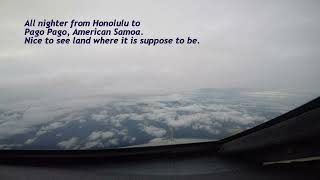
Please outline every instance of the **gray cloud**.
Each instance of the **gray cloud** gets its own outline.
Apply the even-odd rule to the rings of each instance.
[[[65,149],[71,149],[76,148],[77,144],[79,140],[79,138],[75,137],[73,137],[69,139],[64,141],[59,142],[57,145]]]

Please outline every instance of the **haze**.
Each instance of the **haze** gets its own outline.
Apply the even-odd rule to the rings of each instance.
[[[6,0],[1,2],[0,11],[1,28],[0,41],[0,100],[7,103],[24,101],[30,99],[35,99],[80,96],[89,96],[97,94],[130,93],[148,94],[156,92],[188,90],[203,88],[246,88],[298,90],[319,92],[320,86],[318,82],[320,62],[320,22],[319,1],[275,1],[238,0],[230,1],[214,1],[210,0],[192,1],[124,1],[119,2],[111,1],[33,1]],[[163,46],[157,47],[97,45],[43,46],[24,45],[24,21],[31,19],[58,19],[65,20],[80,19],[84,20],[103,19],[133,19],[141,21],[141,26],[146,38],[193,37],[199,40],[201,44],[194,46]]]

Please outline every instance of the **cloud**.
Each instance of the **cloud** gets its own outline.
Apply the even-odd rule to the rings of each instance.
[[[131,113],[123,113],[117,114],[108,118],[116,122],[122,122],[130,120],[143,121],[154,121],[165,124],[171,127],[178,128],[193,127],[193,129],[198,130],[203,129],[215,134],[219,132],[217,129],[222,127],[221,123],[231,122],[246,125],[266,120],[265,118],[256,114],[245,112],[247,111],[242,111],[236,106],[225,104],[214,104],[195,101],[191,101],[187,98],[183,100],[179,99],[174,101],[167,101],[167,104],[162,102],[166,102],[166,98],[162,98],[161,103],[154,99],[140,101],[138,100],[131,103],[122,103],[112,104],[118,109],[128,111]],[[146,126],[141,128],[144,131],[149,134],[153,132],[151,127]],[[218,122],[221,122],[219,127],[217,126]],[[109,120],[107,121],[111,123],[111,125],[114,124]]]
[[[90,149],[95,147],[95,148],[99,147],[103,148],[101,147],[105,147],[104,146],[101,141],[88,141],[90,142],[86,142],[84,146],[81,147],[81,149]]]
[[[187,95],[181,96],[181,94],[173,96],[171,95],[163,96],[160,98],[156,96],[143,99],[139,99],[137,98],[131,101],[119,102],[110,104],[98,113],[91,115],[91,117],[99,117],[98,119],[107,123],[107,125],[120,128],[124,126],[126,121],[140,121],[157,122],[176,129],[189,127],[195,130],[204,130],[212,134],[219,134],[223,128],[227,128],[223,124],[230,122],[242,125],[246,125],[253,124],[257,122],[261,122],[266,120],[264,117],[251,112],[250,113],[240,108],[241,104],[235,106],[232,104],[219,104],[204,102],[198,100],[192,99],[194,96]],[[150,135],[156,137],[160,137],[166,134],[166,130],[152,125],[147,126],[140,122],[140,129]]]
[[[125,128],[124,128],[120,130],[116,129],[112,129],[109,131],[97,131],[91,132],[91,133],[88,137],[86,142],[84,142],[84,144],[80,146],[80,149],[89,149],[106,148],[115,147],[119,146],[120,143],[131,144],[135,142],[136,140],[136,138],[128,135],[128,130]]]
[[[22,147],[22,144],[0,144],[0,149],[14,149]]]
[[[92,132],[89,136],[88,138],[91,142],[92,141],[99,139],[103,139],[101,140],[105,139],[109,139],[113,137],[114,135],[114,133],[110,131],[104,131],[106,132],[100,131],[94,131],[96,132]]]
[[[103,126],[104,129],[88,129],[91,131],[85,137],[78,134],[80,131],[71,132],[74,138],[68,139],[61,142],[55,142],[57,146],[65,149],[88,148],[105,148],[121,146],[141,142],[140,135],[132,134],[138,130],[144,132],[148,138],[152,137],[157,138],[164,137],[167,133],[168,129],[173,129],[175,132],[188,130],[193,133],[204,132],[210,133],[206,135],[217,139],[227,135],[231,132],[244,130],[257,124],[266,121],[268,113],[275,114],[282,112],[282,106],[276,100],[276,104],[272,99],[266,102],[256,97],[249,96],[245,93],[238,96],[224,97],[222,91],[206,90],[208,91],[184,92],[180,93],[142,96],[133,95],[129,96],[110,97],[106,96],[79,98],[80,103],[68,100],[64,100],[59,103],[54,103],[46,104],[51,101],[38,100],[33,102],[29,107],[24,103],[14,106],[9,105],[7,110],[1,105],[0,112],[0,137],[3,144],[7,144],[6,138],[16,135],[27,133],[28,138],[18,142],[11,143],[16,144],[36,145],[35,141],[43,135],[49,132],[58,135],[56,139],[64,138],[64,130],[68,131],[68,124],[72,122],[70,126],[75,127],[90,128],[94,125]],[[262,95],[269,96],[270,93],[259,93]],[[294,102],[303,101],[303,98]],[[298,95],[292,98],[299,97]]]
[[[295,94],[293,93],[291,93],[283,91],[258,91],[254,92],[247,92],[247,95],[255,97],[270,98],[286,98],[291,96],[295,96]]]
[[[217,135],[221,133],[222,126],[221,124],[217,127],[214,126],[216,125],[212,125],[197,123],[196,123],[192,125],[192,129],[197,130],[203,131],[204,130],[212,134],[216,134]],[[215,122],[214,124],[220,124],[216,122]]]
[[[93,114],[91,115],[91,119],[98,121],[104,120],[105,119],[109,117],[110,115],[107,114],[109,113],[105,110],[102,111],[97,114]]]
[[[127,142],[130,144],[132,144],[136,141],[136,137],[123,136],[122,139],[122,141]]]
[[[79,138],[77,137],[73,137],[67,140],[63,141],[62,141],[57,144],[58,146],[63,148],[66,149],[71,149],[76,147],[79,140]]]
[[[31,132],[38,130],[38,135],[41,135],[60,127],[65,126],[68,122],[77,120],[78,121],[84,118],[82,115],[86,113],[87,109],[101,105],[101,101],[106,104],[110,98],[106,97],[102,100],[101,97],[94,97],[82,97],[67,99],[58,99],[49,97],[45,99],[40,99],[26,100],[19,102],[0,103],[0,139],[4,139],[8,137],[20,134]]]
[[[30,144],[34,143],[37,138],[35,137],[36,138],[27,139],[24,144]]]
[[[59,122],[54,122],[49,124],[49,125],[41,127],[37,133],[36,132],[36,136],[40,136],[47,133],[59,128],[63,127],[67,124],[64,122],[57,121]]]
[[[109,141],[110,144],[115,146],[119,144],[119,143],[118,139],[114,139],[116,138],[112,139]]]
[[[153,126],[145,126],[141,124],[140,125],[140,129],[144,131],[146,133],[152,136],[156,137],[160,138],[158,137],[162,137],[168,132],[164,129]]]
[[[47,126],[40,128],[43,130],[50,131],[61,127],[65,126],[65,124],[61,122],[54,122],[52,123]]]

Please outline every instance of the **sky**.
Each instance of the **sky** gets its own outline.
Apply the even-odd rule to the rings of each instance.
[[[19,102],[30,99],[57,98],[63,97],[88,96],[97,94],[130,93],[146,94],[155,92],[188,90],[203,88],[249,88],[299,90],[319,92],[320,86],[318,82],[320,62],[320,20],[319,1],[277,0],[260,1],[254,0],[220,0],[207,0],[191,1],[183,0],[171,1],[167,0],[157,1],[146,0],[128,1],[71,1],[59,0],[53,1],[31,0],[27,1],[7,0],[2,0],[0,8],[0,101],[8,103]],[[123,19],[133,19],[141,21],[141,28],[145,37],[151,38],[162,37],[184,37],[191,36],[199,40],[200,44],[192,46],[160,46],[156,47],[136,46],[87,45],[81,46],[33,46],[24,44],[24,22],[29,19],[58,19],[63,20],[80,19],[87,20],[100,19],[104,20]]]

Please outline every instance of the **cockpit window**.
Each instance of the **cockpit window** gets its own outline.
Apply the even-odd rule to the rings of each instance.
[[[97,3],[81,0],[76,3],[67,3],[62,0],[48,1],[30,0],[23,3],[16,0],[1,0],[0,7],[0,149],[60,149],[58,150],[124,148],[142,146],[153,146],[218,140],[240,132],[272,119],[308,102],[320,95],[320,10],[320,1],[287,1],[269,0],[261,1],[251,0],[241,1],[237,0],[225,1],[208,0],[190,1],[174,1],[170,0],[154,1],[145,0],[133,1],[101,1]],[[42,33],[36,29],[50,29],[49,38],[56,40],[51,44],[37,44]],[[104,44],[85,44],[90,37],[105,40]],[[139,26],[129,27],[127,22],[139,22]],[[119,38],[118,45],[109,39]],[[100,22],[95,26],[89,26],[90,22]],[[61,26],[73,24],[72,29]],[[155,39],[162,39],[161,43],[155,44]],[[121,40],[127,38],[127,43],[121,44]],[[66,38],[70,38],[70,44],[61,44],[67,42]],[[40,22],[40,27],[36,27],[36,22]],[[73,41],[74,34],[79,38]]]

